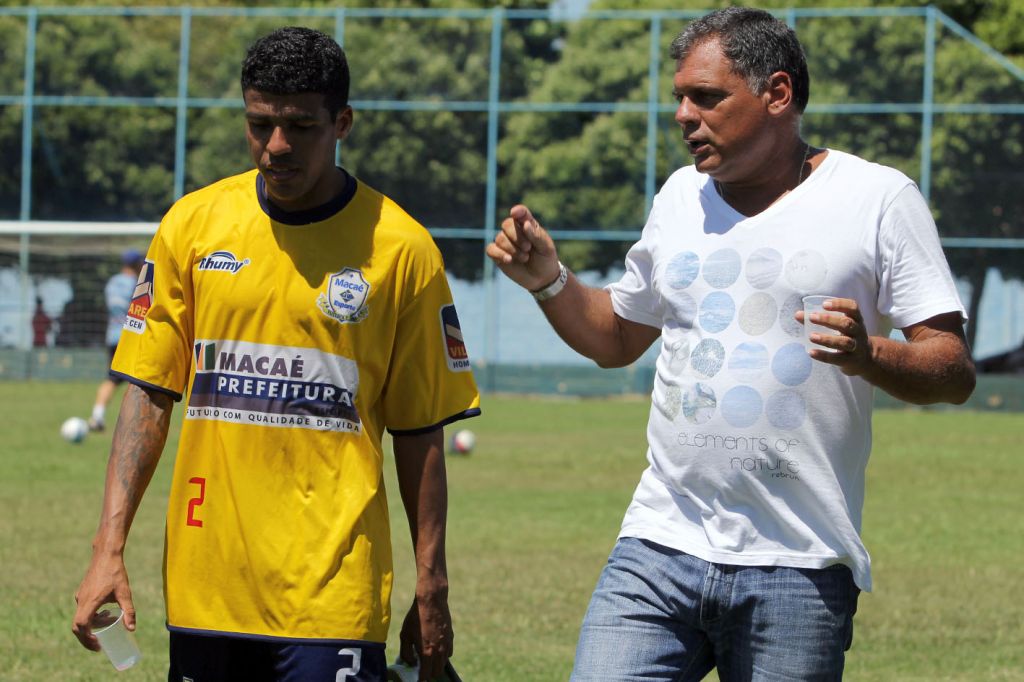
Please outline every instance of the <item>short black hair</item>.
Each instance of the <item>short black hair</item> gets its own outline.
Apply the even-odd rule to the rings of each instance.
[[[805,110],[809,97],[810,81],[804,51],[794,31],[787,25],[764,10],[738,7],[730,7],[710,13],[692,22],[672,41],[669,54],[678,64],[687,57],[693,48],[710,40],[718,40],[723,53],[731,62],[734,72],[744,78],[753,93],[760,95],[768,88],[770,76],[779,71],[789,74],[793,84],[794,102],[801,113]]]
[[[310,92],[324,94],[325,105],[332,119],[348,104],[350,80],[346,54],[334,39],[319,31],[303,27],[286,27],[274,31],[253,43],[248,50],[241,71],[241,91],[253,90],[280,95],[286,95]]]

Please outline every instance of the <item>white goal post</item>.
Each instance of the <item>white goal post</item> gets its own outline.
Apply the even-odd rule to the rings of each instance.
[[[103,296],[106,280],[121,269],[121,253],[129,249],[145,252],[158,224],[153,222],[0,221],[0,347],[24,350],[45,347],[81,348],[103,345],[107,319]]]

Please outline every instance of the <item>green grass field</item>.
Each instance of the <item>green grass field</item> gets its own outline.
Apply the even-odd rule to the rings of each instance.
[[[565,681],[571,668],[578,626],[644,462],[645,401],[559,401],[534,398],[484,397],[484,416],[468,424],[478,435],[477,450],[469,457],[450,457],[449,569],[456,634],[455,664],[468,682]],[[1024,415],[964,412],[888,411],[875,414],[875,450],[869,470],[864,536],[874,559],[875,592],[861,598],[847,680],[1024,680]],[[103,656],[82,650],[70,632],[74,592],[87,564],[100,506],[110,434],[92,435],[80,446],[61,441],[58,426],[67,415],[87,415],[95,386],[83,383],[0,383],[0,399],[6,418],[0,439],[0,681],[105,680],[117,675]],[[139,638],[145,659],[120,679],[166,680],[166,632],[163,626],[160,567],[164,505],[177,439],[180,409],[162,463],[137,517],[128,546],[127,561],[139,616]],[[395,614],[399,622],[409,602],[413,578],[407,528],[389,466],[396,567]],[[396,652],[398,622],[392,626],[389,657]]]

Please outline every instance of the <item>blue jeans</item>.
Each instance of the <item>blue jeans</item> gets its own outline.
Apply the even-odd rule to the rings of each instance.
[[[638,538],[619,539],[599,580],[583,623],[572,678],[573,682],[687,681],[701,679],[715,666],[722,682],[757,680],[841,680],[846,652],[852,641],[852,622],[859,594],[849,568],[840,564],[819,570],[764,566],[750,567],[715,564]]]

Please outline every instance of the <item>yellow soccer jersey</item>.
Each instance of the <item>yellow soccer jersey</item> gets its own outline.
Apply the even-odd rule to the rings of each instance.
[[[387,636],[392,575],[388,512],[382,477],[382,434],[424,431],[479,413],[479,400],[439,252],[427,232],[389,199],[349,177],[349,190],[330,205],[302,214],[284,214],[266,201],[258,173],[252,170],[183,197],[170,209],[153,239],[111,370],[132,382],[179,396],[187,389],[187,402],[168,507],[164,569],[168,628],[186,631],[209,631],[243,636],[384,642]]]

